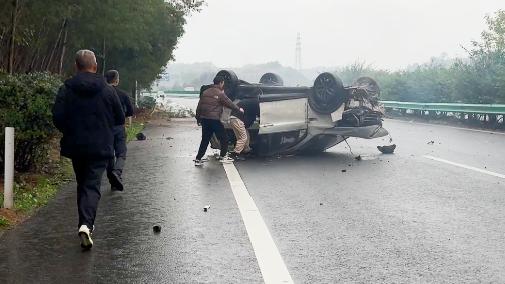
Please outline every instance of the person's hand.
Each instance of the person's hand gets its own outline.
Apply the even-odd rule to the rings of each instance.
[[[244,113],[244,109],[242,108],[240,108],[239,111],[243,113]]]

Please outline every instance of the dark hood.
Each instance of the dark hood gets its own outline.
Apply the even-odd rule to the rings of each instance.
[[[74,92],[80,95],[94,95],[98,93],[103,89],[104,89],[107,85],[103,76],[99,74],[86,72],[81,72],[76,75],[65,82],[65,85],[69,88]]]

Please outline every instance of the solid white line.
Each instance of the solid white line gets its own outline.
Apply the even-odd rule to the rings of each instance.
[[[451,126],[440,124],[433,124],[417,122],[412,121],[408,121],[397,119],[391,119],[390,117],[390,120],[392,120],[396,122],[401,122],[405,123],[422,125],[427,126],[439,126],[452,129],[463,130],[477,132],[490,134],[505,135],[505,133],[503,132],[496,132],[488,130],[484,130],[468,128],[458,127]]]
[[[505,175],[482,169],[453,162],[443,159],[427,155],[424,155],[425,158],[441,162],[455,166],[471,170],[500,178],[505,179]]]
[[[285,264],[261,215],[254,201],[248,192],[246,187],[241,178],[235,166],[231,163],[229,164],[223,164],[226,173],[234,196],[239,209],[251,243],[253,247],[263,278],[265,283],[294,283]]]

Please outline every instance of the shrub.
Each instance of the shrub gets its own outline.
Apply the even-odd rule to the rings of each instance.
[[[51,109],[58,89],[61,84],[60,78],[48,73],[34,73],[30,74],[0,75],[0,138],[3,143],[4,139],[5,126],[15,127],[15,167],[17,171],[26,172],[44,164],[47,159],[48,154],[49,142],[57,133],[52,121]],[[0,157],[4,156],[4,147],[0,147]],[[0,162],[3,168],[3,161]]]
[[[144,109],[149,109],[153,110],[156,105],[156,100],[152,97],[146,96],[142,96],[144,97],[141,97],[138,103],[139,108]]]

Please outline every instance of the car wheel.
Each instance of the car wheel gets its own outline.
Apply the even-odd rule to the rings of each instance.
[[[283,86],[283,80],[278,74],[272,73],[265,73],[261,78],[259,82],[260,83],[264,85],[277,86]]]
[[[239,80],[237,76],[233,71],[229,70],[221,70],[215,75],[217,76],[221,76],[224,78],[225,82],[224,88],[225,94],[232,100],[236,99],[235,98],[235,90],[239,82]]]
[[[373,79],[369,77],[361,77],[357,79],[353,85],[354,87],[358,87],[366,91],[370,96],[378,96],[380,93],[380,88],[377,82]]]
[[[319,75],[314,82],[314,85],[309,95],[309,104],[312,109],[317,112],[323,114],[330,114],[338,109],[348,98],[346,90],[344,89],[342,81],[336,76],[330,73],[326,72]]]

